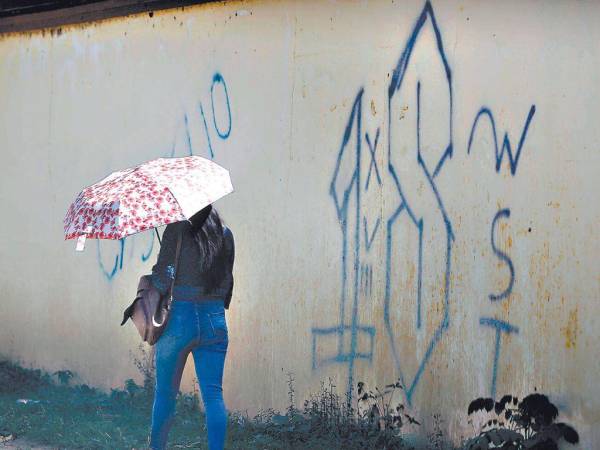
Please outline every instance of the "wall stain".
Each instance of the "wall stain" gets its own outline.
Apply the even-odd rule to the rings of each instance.
[[[90,17],[87,20],[70,22],[50,26],[20,30],[0,32],[0,42],[12,39],[21,39],[25,37],[29,39],[42,37],[46,37],[47,33],[54,37],[58,37],[65,33],[80,30],[84,31],[93,28],[103,27],[113,24],[122,24],[126,26],[136,20],[156,17],[157,20],[169,16],[175,11],[179,9],[183,12],[189,12],[193,13],[201,10],[204,12],[224,6],[224,4],[214,2],[210,3],[202,3],[190,5],[186,7],[173,7],[162,9],[157,11],[147,10],[143,10],[136,12],[123,10],[120,15],[109,17]],[[243,0],[236,3],[245,4]]]
[[[561,329],[562,334],[565,339],[565,347],[568,349],[575,349],[577,344],[577,339],[579,334],[578,311],[578,307],[576,307],[570,311],[566,325]]]

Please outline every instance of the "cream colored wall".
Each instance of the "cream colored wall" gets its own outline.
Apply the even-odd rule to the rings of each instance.
[[[234,232],[237,246],[234,298],[229,312],[230,346],[225,376],[226,401],[231,409],[283,408],[287,399],[286,372],[293,372],[299,398],[318,389],[320,381],[332,376],[341,391],[361,380],[380,385],[401,377],[407,388],[406,400],[423,420],[440,410],[454,438],[467,433],[465,411],[470,399],[492,393],[494,371],[496,394],[545,392],[559,405],[563,419],[576,425],[587,449],[600,437],[594,428],[600,417],[598,301],[600,297],[598,176],[600,31],[600,4],[589,2],[376,2],[258,1],[197,6],[42,32],[7,35],[0,40],[0,145],[2,149],[0,261],[1,352],[30,366],[77,371],[80,381],[104,388],[119,387],[127,377],[141,378],[131,360],[139,342],[134,326],[119,327],[122,311],[132,299],[137,278],[150,270],[158,251],[151,232],[129,238],[123,243],[89,241],[83,254],[74,252],[74,241],[63,242],[62,218],[78,190],[111,172],[158,156],[208,155],[230,169],[236,191],[217,205]],[[507,151],[496,167],[495,144],[501,154],[506,135],[515,161],[512,174]],[[190,357],[181,387],[191,390],[195,371]]]

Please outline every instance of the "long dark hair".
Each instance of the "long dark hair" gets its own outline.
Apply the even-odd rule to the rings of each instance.
[[[209,205],[190,218],[194,238],[198,246],[200,253],[200,260],[199,262],[201,270],[211,273],[213,265],[223,258],[223,248],[224,244],[223,225],[217,210]],[[216,282],[221,280],[212,280]]]

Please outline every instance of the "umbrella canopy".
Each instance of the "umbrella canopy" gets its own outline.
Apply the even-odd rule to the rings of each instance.
[[[191,156],[180,158],[159,158],[129,169],[113,173],[99,182],[84,189],[71,205],[64,220],[65,239],[77,238],[81,236],[103,239],[119,239],[129,235],[174,222],[188,219],[201,209],[233,191],[230,175],[227,170],[210,160],[197,156]]]

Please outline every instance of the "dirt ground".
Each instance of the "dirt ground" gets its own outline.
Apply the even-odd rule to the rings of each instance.
[[[0,449],[31,450],[55,450],[54,448],[50,447],[41,446],[32,444],[24,439],[18,438],[16,439],[12,439],[4,442],[0,442]]]

